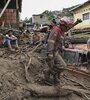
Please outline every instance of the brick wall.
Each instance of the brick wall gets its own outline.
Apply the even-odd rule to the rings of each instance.
[[[47,16],[43,15],[33,15],[32,18],[32,23],[45,24],[49,23]]]
[[[5,22],[5,24],[12,23],[14,23],[15,24],[17,20],[16,17],[16,9],[6,9],[3,15],[0,19],[0,23]],[[0,9],[0,13],[2,10],[3,9]]]

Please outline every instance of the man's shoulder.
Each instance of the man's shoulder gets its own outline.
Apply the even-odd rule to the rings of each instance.
[[[59,27],[58,26],[54,26],[53,29],[59,29]]]

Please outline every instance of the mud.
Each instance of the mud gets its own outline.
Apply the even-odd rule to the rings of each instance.
[[[0,48],[0,100],[90,100],[81,94],[78,94],[78,92],[72,91],[72,93],[63,97],[61,97],[63,96],[54,98],[49,97],[41,98],[43,97],[36,98],[38,97],[32,97],[31,92],[28,87],[28,84],[41,84],[41,81],[44,77],[43,71],[48,68],[45,58],[45,57],[42,56],[41,52],[39,53],[35,52],[31,53],[31,50],[33,49],[26,47],[21,47],[19,51],[17,52],[13,52],[9,51],[5,48]],[[83,76],[81,75],[73,74],[68,71],[64,71],[60,77],[60,83],[57,87],[58,89],[58,91],[60,86],[69,86],[71,87],[75,86],[77,88],[86,90],[90,91],[90,77]],[[90,98],[90,94],[85,93],[85,95],[89,98]],[[27,67],[28,65],[29,63],[29,66],[28,68],[26,72],[25,70],[25,66]],[[26,76],[28,72],[28,81],[26,77]],[[30,64],[29,62],[30,58],[31,60]],[[80,84],[76,83],[79,82]],[[43,92],[43,89],[42,90]]]

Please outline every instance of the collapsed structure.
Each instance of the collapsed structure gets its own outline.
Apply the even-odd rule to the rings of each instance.
[[[20,14],[22,6],[22,0],[0,0],[0,27],[1,25],[9,27],[17,28],[17,26],[19,22],[20,18]]]

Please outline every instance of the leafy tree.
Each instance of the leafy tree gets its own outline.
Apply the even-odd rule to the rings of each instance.
[[[25,17],[24,22],[28,22],[28,19],[29,18]]]
[[[47,20],[51,20],[53,16],[52,12],[51,11],[48,13],[48,17],[49,19]]]
[[[32,23],[32,18],[33,17],[29,18],[29,22]]]
[[[24,22],[28,23],[32,23],[32,17],[28,19],[27,16],[24,21]]]

